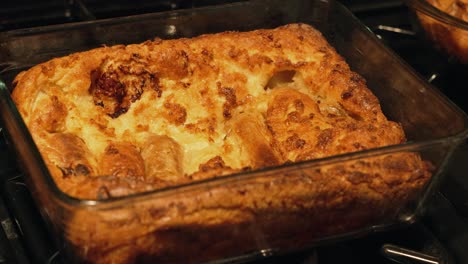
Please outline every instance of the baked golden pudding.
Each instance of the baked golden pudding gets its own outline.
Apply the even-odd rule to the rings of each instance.
[[[298,171],[276,170],[269,174],[267,168],[275,167],[357,151],[404,143],[406,139],[402,127],[384,116],[378,100],[366,86],[365,80],[358,74],[352,71],[344,60],[317,30],[307,24],[290,24],[273,29],[263,29],[247,32],[226,32],[172,40],[157,39],[138,44],[103,47],[51,60],[21,73],[16,77],[13,97],[58,187],[66,194],[81,199],[102,200],[190,184],[194,182],[263,170],[266,176],[237,182],[235,177],[225,184],[193,189],[168,198],[162,194],[135,207],[127,207],[107,212],[75,212],[66,223],[68,237],[85,261],[100,263],[122,263],[187,260],[199,261],[228,256],[240,248],[248,252],[263,246],[273,246],[304,244],[319,236],[336,234],[362,227],[396,214],[407,201],[416,195],[430,177],[429,166],[415,153],[390,154]]]

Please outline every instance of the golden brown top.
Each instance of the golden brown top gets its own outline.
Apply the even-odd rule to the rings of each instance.
[[[84,198],[96,198],[119,195],[246,170],[311,159],[399,143],[405,140],[403,132],[399,125],[386,119],[375,96],[368,90],[362,77],[351,71],[346,63],[317,31],[310,26],[302,24],[291,24],[274,29],[245,32],[226,32],[187,39],[150,41],[126,46],[103,47],[52,60],[17,75],[13,97],[33,136],[55,180],[61,189],[73,196]]]

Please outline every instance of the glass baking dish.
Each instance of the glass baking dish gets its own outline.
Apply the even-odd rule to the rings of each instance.
[[[410,8],[412,12],[412,16],[415,22],[416,30],[424,34],[432,43],[435,47],[441,50],[455,60],[464,64],[468,64],[468,22],[462,19],[464,5],[460,4],[459,10],[455,10],[451,8],[454,13],[456,12],[460,14],[458,17],[440,9],[426,0],[405,0],[406,3]],[[444,2],[440,1],[440,5],[449,7]],[[457,8],[457,3],[453,1],[452,5]]]
[[[223,262],[240,262],[304,249],[332,241],[352,238],[376,231],[386,230],[414,222],[428,206],[428,198],[435,192],[455,148],[468,137],[468,120],[465,114],[440,93],[420,78],[404,63],[390,51],[342,5],[334,1],[314,0],[295,0],[286,2],[278,0],[257,0],[195,9],[149,14],[112,19],[11,31],[0,34],[0,64],[1,68],[0,97],[0,113],[11,146],[18,156],[20,165],[24,169],[26,182],[62,252],[67,263],[86,263]],[[404,128],[408,141],[404,144],[374,149],[205,180],[175,187],[106,200],[81,200],[69,196],[56,186],[10,96],[14,76],[20,71],[51,58],[105,45],[137,43],[154,38],[177,38],[230,30],[244,31],[260,28],[271,28],[293,22],[307,23],[318,29],[346,60],[352,69],[363,76],[372,92],[379,98],[383,112],[391,120],[399,122]],[[337,170],[393,156],[418,154],[432,166],[432,176],[429,181],[410,195],[394,192],[390,184],[387,191],[398,198],[371,203],[365,195],[355,195],[355,189],[340,189],[338,204],[313,208],[302,208],[314,195],[333,196],[336,189],[323,188],[326,183],[334,184],[344,179],[331,178]],[[223,217],[200,223],[194,216],[210,209],[227,211]],[[239,200],[230,198],[241,196],[249,211],[232,213],[229,209],[238,206]],[[281,195],[285,188],[298,189],[297,194]],[[292,202],[301,201],[295,206],[281,206]],[[171,226],[162,224],[169,221]]]

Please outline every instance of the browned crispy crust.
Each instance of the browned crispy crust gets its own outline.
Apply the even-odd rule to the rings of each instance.
[[[37,144],[58,187],[71,196],[89,199],[105,199],[189,183],[199,180],[405,142],[403,130],[398,124],[386,119],[375,96],[368,90],[362,77],[354,73],[318,31],[305,24],[292,24],[270,30],[259,30],[248,32],[227,32],[188,39],[148,41],[144,43],[125,46],[104,47],[51,60],[18,75],[13,97]],[[287,168],[251,177],[188,189],[173,195],[160,194],[116,208],[100,211],[74,210],[64,222],[66,237],[86,261],[101,263],[150,262],[155,260],[187,262],[188,255],[196,261],[234,255],[264,247],[294,247],[324,236],[338,234],[393,219],[409,200],[414,198],[430,177],[429,166],[415,153],[398,153],[316,167]]]

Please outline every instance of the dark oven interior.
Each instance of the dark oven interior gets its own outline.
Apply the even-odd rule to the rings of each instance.
[[[307,251],[285,256],[265,256],[259,263],[468,263],[468,189],[467,165],[465,161],[468,157],[468,144],[464,143],[457,151],[450,165],[449,174],[442,183],[439,192],[431,198],[431,206],[424,217],[412,225],[394,230],[372,234],[353,240],[324,245]],[[447,58],[434,49],[414,32],[414,28],[408,14],[408,9],[401,1],[395,0],[374,1],[370,0],[341,0],[344,4],[390,48],[412,67],[420,76],[432,84],[466,112],[468,108],[468,100],[463,96],[468,78],[468,67]],[[60,263],[60,250],[54,246],[44,227],[40,216],[33,204],[32,198],[23,182],[21,171],[16,165],[15,158],[8,150],[6,140],[0,135],[0,176],[1,181],[0,220],[2,227],[0,234],[0,263]],[[51,1],[36,1],[21,0],[2,4],[0,11],[0,31],[39,26],[91,20],[217,4],[228,2],[219,0],[187,1],[177,0],[149,1],[142,0],[130,1],[69,0]]]

